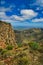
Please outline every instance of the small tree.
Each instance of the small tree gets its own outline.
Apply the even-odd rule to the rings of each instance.
[[[39,48],[39,43],[34,42],[31,42],[30,44],[29,42],[29,46],[34,50],[38,50]]]
[[[8,50],[12,50],[13,48],[13,46],[11,45],[9,45],[5,48]]]

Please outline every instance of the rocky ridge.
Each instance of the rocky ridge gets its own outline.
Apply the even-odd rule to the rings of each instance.
[[[1,22],[0,20],[0,43],[4,44],[2,43],[10,45],[16,45],[15,42],[15,34],[13,29],[12,28],[11,24],[9,23]]]

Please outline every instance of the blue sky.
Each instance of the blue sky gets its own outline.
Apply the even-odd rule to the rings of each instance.
[[[0,0],[0,20],[7,22],[12,24],[12,26],[22,26],[35,27],[39,27],[43,28],[43,0]]]

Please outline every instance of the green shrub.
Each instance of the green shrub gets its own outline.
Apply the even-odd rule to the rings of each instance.
[[[1,52],[2,55],[7,52],[6,48],[5,50],[4,48]]]
[[[18,43],[18,47],[22,47],[22,43]]]
[[[10,51],[6,50],[8,51],[2,55],[4,56],[1,56],[5,59],[9,57],[14,56],[14,54]]]
[[[11,45],[9,45],[5,48],[8,50],[12,50],[13,48],[13,46]]]
[[[29,46],[34,50],[38,50],[39,47],[39,43],[33,42],[32,42],[28,44],[30,45]]]

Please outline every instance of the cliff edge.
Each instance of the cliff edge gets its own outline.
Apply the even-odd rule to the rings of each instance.
[[[16,45],[15,42],[15,34],[13,29],[12,28],[11,24],[9,23],[4,22],[0,21],[0,45],[2,42],[2,46],[4,44],[12,45]]]

